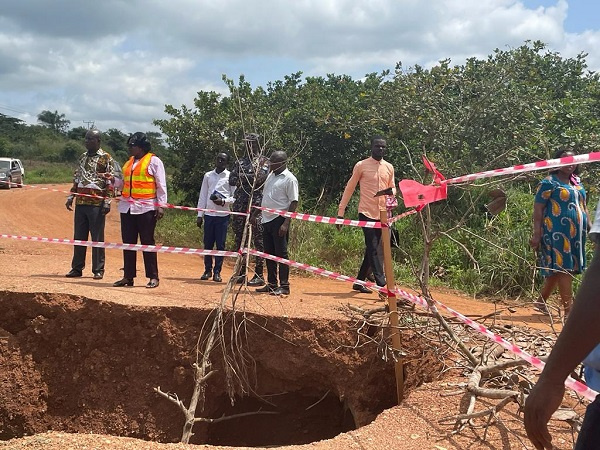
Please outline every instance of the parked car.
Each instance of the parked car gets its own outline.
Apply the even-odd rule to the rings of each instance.
[[[22,163],[19,159],[9,158],[0,158],[0,188],[10,189],[12,187],[21,187],[24,183],[24,168]]]

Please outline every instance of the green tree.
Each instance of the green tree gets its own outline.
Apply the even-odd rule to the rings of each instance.
[[[70,120],[65,119],[65,114],[61,114],[56,111],[52,112],[48,110],[44,110],[37,116],[38,122],[47,127],[60,134],[65,134],[70,124]]]

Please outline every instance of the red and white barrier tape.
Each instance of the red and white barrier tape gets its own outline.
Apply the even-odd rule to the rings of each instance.
[[[517,346],[509,342],[499,335],[494,333],[483,325],[478,323],[436,300],[432,300],[435,306],[439,306],[453,316],[476,331],[497,343],[507,350],[526,361],[541,371],[546,364],[538,358],[526,352]],[[584,384],[570,377],[565,381],[565,385],[591,401],[594,400],[598,393]],[[396,287],[395,292],[398,296],[421,306],[426,309],[430,309],[427,301],[423,298],[407,292]]]
[[[517,165],[511,167],[491,170],[457,177],[441,181],[442,184],[453,184],[471,181],[478,179],[504,175],[524,173],[527,172],[570,165],[588,163],[596,161],[600,161],[600,152],[592,152],[590,153],[570,156],[554,159],[539,161],[532,163]]]
[[[204,255],[223,256],[234,257],[239,256],[237,252],[214,250],[197,249],[193,248],[165,246],[159,245],[126,244],[122,243],[115,243],[91,241],[86,241],[71,239],[62,239],[24,236],[0,234],[0,238],[6,238],[25,241],[29,241],[58,244],[73,245],[102,248],[152,252],[163,253],[189,254]]]
[[[69,245],[76,245],[114,249],[163,253],[189,254],[237,257],[239,253],[235,252],[178,247],[169,247],[158,245],[127,244],[77,240],[71,239],[61,239],[0,234],[0,238],[8,238],[17,240]],[[393,294],[385,287],[380,287],[371,282],[367,282],[331,271],[275,256],[252,249],[246,248],[241,251],[306,271],[337,280],[361,284],[390,296],[392,294],[410,301],[424,308],[429,309],[427,301],[421,297],[396,288]],[[545,364],[538,358],[531,355],[480,324],[437,301],[433,299],[434,303],[473,329],[489,338],[511,352],[525,360],[541,371]],[[581,383],[569,377],[565,383],[569,387],[588,399],[593,400],[598,393]]]
[[[307,221],[340,225],[345,225],[370,228],[382,228],[381,222],[352,220],[346,219],[340,219],[331,217],[291,212],[256,206],[254,208],[271,213],[291,218]],[[389,219],[388,224],[389,225],[402,218],[417,212],[416,210],[410,210]]]
[[[497,343],[507,350],[528,362],[541,371],[544,367],[544,362],[526,352],[517,346],[512,344],[502,337],[494,333],[486,327],[461,314],[438,301],[433,300],[434,304],[442,308],[465,324]],[[281,258],[251,249],[248,249],[249,253],[313,273],[333,279],[349,282],[362,284],[385,294],[390,295],[390,291],[385,287],[381,287],[369,282],[364,282],[348,276],[294,261]],[[593,401],[598,393],[584,384],[569,377],[564,384],[589,400]],[[431,309],[425,299],[421,297],[407,292],[401,289],[395,288],[394,295],[410,301],[426,309]]]

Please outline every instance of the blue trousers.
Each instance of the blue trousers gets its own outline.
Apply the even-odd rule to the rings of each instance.
[[[203,239],[204,249],[212,250],[216,244],[216,250],[225,250],[226,239],[229,220],[229,216],[213,216],[206,214],[204,216],[204,234]],[[223,260],[223,256],[214,256],[214,274],[220,274],[222,268]],[[204,258],[205,272],[213,272],[213,256],[209,255],[205,255]]]

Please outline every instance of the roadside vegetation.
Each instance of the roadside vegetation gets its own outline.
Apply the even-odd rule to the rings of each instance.
[[[190,106],[164,106],[170,118],[154,122],[162,133],[149,133],[154,149],[165,162],[170,179],[170,203],[195,207],[203,173],[213,168],[214,156],[223,150],[234,156],[241,154],[243,132],[258,132],[266,152],[284,148],[290,156],[290,168],[298,177],[301,189],[301,212],[335,216],[337,204],[355,162],[369,155],[369,138],[380,133],[388,139],[387,159],[395,166],[397,179],[414,179],[427,185],[431,180],[425,173],[420,157],[425,154],[447,178],[550,158],[558,147],[573,147],[579,154],[598,150],[600,138],[600,85],[598,75],[587,70],[584,54],[567,59],[547,50],[542,42],[526,42],[522,47],[495,51],[485,59],[472,58],[460,67],[445,59],[430,69],[397,65],[394,69],[369,74],[357,81],[346,75],[329,74],[325,77],[303,77],[301,71],[259,87],[252,87],[241,75],[237,81],[223,77],[230,95],[200,91]],[[416,288],[424,275],[422,261],[426,246],[430,244],[427,278],[431,284],[452,287],[472,294],[527,299],[536,296],[540,281],[535,268],[535,256],[529,247],[533,194],[543,171],[520,176],[450,187],[448,201],[438,202],[394,224],[402,236],[399,248],[393,250],[397,281]],[[69,128],[70,123],[60,112],[43,111],[39,116],[39,125],[25,125],[18,120],[0,114],[0,156],[14,156],[25,161],[27,183],[69,182],[76,159],[83,151],[84,127]],[[359,228],[346,227],[340,232],[332,225],[293,221],[290,251],[294,260],[354,276],[362,258],[363,238]],[[156,234],[165,245],[201,247],[201,232],[195,225],[195,212],[169,209]],[[104,129],[103,147],[123,163],[127,157],[125,132]],[[598,197],[596,163],[582,166],[582,180],[588,192],[588,206],[593,215]],[[507,208],[495,215],[486,208],[493,188],[506,192]],[[347,210],[347,218],[356,217],[356,198]],[[434,240],[426,244],[424,231]]]

